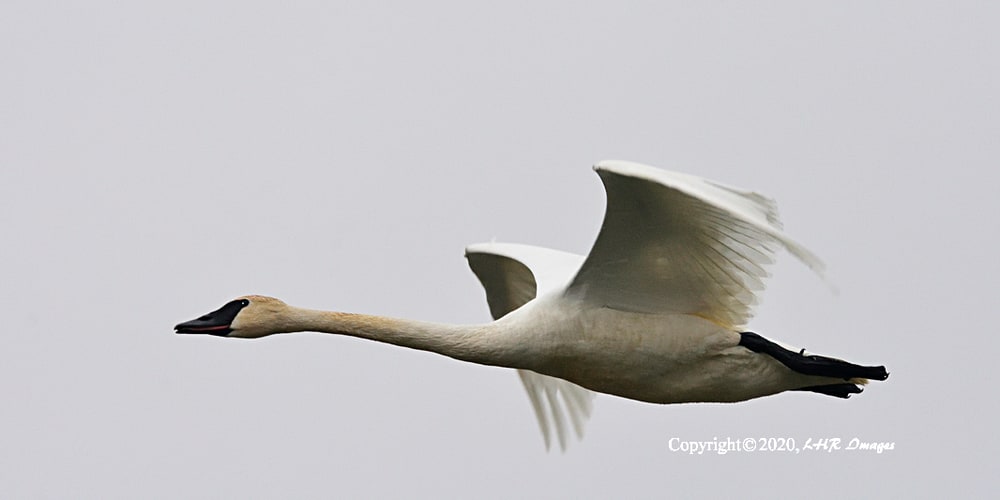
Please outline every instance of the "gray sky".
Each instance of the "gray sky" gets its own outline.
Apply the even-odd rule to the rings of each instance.
[[[373,2],[6,2],[0,6],[0,295],[4,324],[0,360],[0,497],[250,497],[413,496],[660,497],[671,493],[764,497],[793,491],[813,496],[983,493],[995,487],[996,335],[1000,107],[999,10],[987,2],[683,2],[492,2],[377,3]],[[751,328],[771,338],[861,363],[884,363],[893,376],[848,401],[797,392],[743,403],[658,406],[599,395],[586,437],[565,453],[546,453],[527,399],[514,372],[349,338],[304,333],[249,341],[173,335],[171,327],[246,293],[266,293],[301,306],[462,323],[488,320],[484,295],[461,255],[465,245],[494,238],[587,253],[605,210],[603,188],[589,166],[606,157],[639,161],[761,191],[779,200],[788,232],[824,258],[839,295],[784,253]],[[691,456],[668,450],[673,436],[685,440],[778,437],[895,442],[888,452],[766,453]]]

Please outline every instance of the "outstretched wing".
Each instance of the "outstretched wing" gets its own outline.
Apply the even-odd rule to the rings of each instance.
[[[736,189],[690,175],[665,171],[641,164],[621,161],[603,161],[594,167],[604,183],[607,194],[607,209],[603,225],[591,252],[566,292],[598,305],[622,310],[651,313],[684,313],[697,315],[732,328],[743,326],[750,319],[756,300],[755,292],[764,288],[763,279],[770,275],[764,267],[772,262],[776,248],[784,247],[816,272],[821,272],[823,265],[816,256],[783,234],[774,201],[759,194]]]
[[[518,308],[539,295],[565,287],[583,261],[582,256],[544,248],[524,245],[497,243],[484,243],[470,246],[465,251],[470,266],[484,287],[492,317],[497,319]],[[582,437],[583,426],[591,411],[594,394],[590,391],[567,381],[526,370],[517,371],[527,391],[548,449],[550,445],[553,427],[563,451],[567,444],[568,417],[578,437]]]

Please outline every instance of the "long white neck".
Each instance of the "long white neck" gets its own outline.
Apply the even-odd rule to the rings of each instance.
[[[461,360],[488,365],[515,367],[519,356],[514,352],[516,345],[497,323],[481,325],[451,325],[390,318],[360,314],[322,311],[289,307],[287,313],[282,315],[280,333],[308,331],[352,336],[440,354]]]

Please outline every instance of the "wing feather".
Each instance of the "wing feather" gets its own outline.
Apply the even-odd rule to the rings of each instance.
[[[695,314],[734,328],[745,325],[769,274],[765,267],[773,263],[776,250],[785,248],[819,274],[822,270],[822,261],[783,233],[775,202],[761,194],[743,191],[693,176],[666,171],[631,162],[607,161],[594,166],[605,185],[608,201],[604,222],[593,248],[566,292],[602,306],[637,312]]]
[[[465,252],[470,266],[484,287],[492,317],[497,319],[518,308],[539,295],[564,288],[583,262],[582,256],[539,247],[500,243],[486,243],[469,246]],[[562,379],[543,375],[527,370],[516,370],[527,392],[545,441],[546,449],[550,449],[553,430],[564,451],[568,440],[567,416],[577,436],[582,438],[584,425],[591,412],[594,393]]]

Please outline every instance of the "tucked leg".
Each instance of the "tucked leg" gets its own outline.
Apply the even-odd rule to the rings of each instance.
[[[814,392],[822,394],[847,399],[853,394],[861,393],[863,389],[857,385],[850,383],[843,383],[839,384],[834,384],[806,387],[793,390]]]
[[[752,351],[769,355],[796,372],[808,375],[824,376],[848,380],[852,378],[862,378],[878,380],[887,380],[888,374],[884,366],[861,366],[838,359],[815,355],[806,355],[789,350],[752,332],[742,332],[739,345],[743,346]]]

